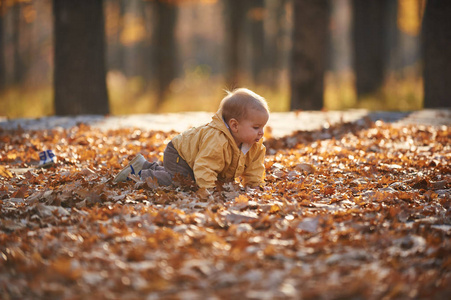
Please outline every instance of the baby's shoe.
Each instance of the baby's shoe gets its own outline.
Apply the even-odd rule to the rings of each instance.
[[[132,174],[140,175],[141,171],[146,160],[141,154],[139,154],[131,160],[128,165],[124,168],[117,174],[113,180],[114,184],[115,183],[121,182],[127,180],[128,176]]]
[[[56,160],[56,157],[52,150],[47,150],[39,153],[40,161],[38,167],[41,168],[45,168],[55,164]]]

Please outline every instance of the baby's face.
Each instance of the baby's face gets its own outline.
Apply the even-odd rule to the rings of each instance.
[[[252,109],[248,113],[248,117],[238,122],[237,129],[233,134],[234,138],[238,145],[243,144],[241,143],[252,144],[259,141],[263,137],[264,133],[264,128],[269,118],[269,112]]]

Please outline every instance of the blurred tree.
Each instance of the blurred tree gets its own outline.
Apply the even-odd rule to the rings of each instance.
[[[250,31],[251,49],[252,57],[251,55],[252,77],[254,83],[260,83],[261,81],[262,72],[267,65],[264,59],[265,39],[263,23],[264,18],[266,13],[265,11],[264,0],[250,0],[248,4],[249,6],[248,13],[248,18],[250,21]]]
[[[154,18],[154,12],[151,3],[145,1],[141,10],[140,15],[143,21],[143,29],[145,33],[145,36],[143,36],[143,39],[140,44],[140,53],[142,62],[140,65],[140,70],[139,75],[143,78],[148,82],[158,77],[155,74],[153,64],[152,65],[153,55],[152,34],[154,26],[153,22]],[[176,76],[176,71],[174,71],[174,76]]]
[[[125,4],[123,0],[104,0],[106,5],[105,6],[105,14],[106,24],[105,22],[106,39],[108,47],[107,56],[107,62],[109,69],[114,70],[118,70],[122,72],[124,69],[124,56],[125,48],[121,41],[121,34],[123,27],[123,17],[125,13]]]
[[[153,15],[156,17],[153,37],[154,37],[153,43],[155,51],[153,64],[155,67],[157,79],[157,110],[161,105],[166,97],[167,92],[172,81],[176,75],[176,69],[175,28],[177,17],[177,7],[175,2],[166,0],[155,0],[154,5],[155,11]]]
[[[54,89],[55,97],[55,114],[60,115],[93,114],[109,114],[108,96],[106,87],[105,44],[103,5],[103,0],[53,0],[55,43]]]
[[[292,58],[290,74],[291,78],[291,95],[290,110],[296,110],[300,109],[307,110],[317,110],[323,108],[324,73],[325,72],[327,51],[326,52],[329,20],[329,0],[297,0],[293,2],[293,41]]]
[[[356,88],[358,97],[378,91],[382,85],[384,78],[385,62],[384,64],[385,48],[386,19],[388,8],[388,0],[353,0],[352,6],[353,8],[353,32],[354,64],[354,68],[356,79]]]
[[[4,48],[5,43],[4,36],[5,36],[4,31],[4,17],[6,13],[6,5],[4,1],[0,1],[0,91],[4,90],[6,86],[6,72],[5,57]]]
[[[226,67],[225,74],[227,88],[231,90],[239,86],[240,84],[240,75],[241,67],[240,54],[242,51],[241,45],[244,45],[244,22],[246,14],[246,2],[241,0],[225,0],[226,16],[226,39],[225,43],[226,51]]]
[[[120,36],[120,41],[124,48],[123,56],[124,62],[123,69],[125,76],[130,77],[141,76],[145,68],[149,66],[148,60],[144,59],[144,48],[143,46],[144,42],[148,37],[146,32],[144,19],[145,5],[144,1],[140,0],[130,0],[124,1],[125,5],[121,17],[123,25]]]
[[[424,107],[428,108],[451,107],[451,58],[450,54],[451,48],[451,1],[435,0],[427,0],[425,10],[422,37],[422,41],[424,61],[423,73],[424,83]]]
[[[284,42],[286,34],[286,7],[288,0],[268,0],[266,3],[266,11],[265,20],[268,24],[267,29],[267,34],[265,37],[265,63],[267,67],[265,71],[265,84],[269,85],[272,88],[277,88],[278,86],[280,76],[280,72],[283,68],[284,54]]]
[[[12,8],[13,18],[13,54],[14,67],[13,72],[13,84],[19,85],[23,82],[25,74],[26,67],[21,54],[21,45],[20,40],[22,33],[21,19],[22,13],[22,2],[16,2]]]
[[[406,78],[409,72],[405,72],[406,67],[416,66],[421,59],[421,48],[420,33],[423,10],[422,0],[398,0],[397,3],[394,1],[389,1],[388,26],[389,47],[390,51],[386,64],[387,65],[386,69],[395,70],[398,78]],[[418,74],[420,77],[420,70],[418,67]]]
[[[328,51],[328,69],[337,75],[337,79],[341,81],[345,79],[347,73],[352,68],[351,63],[351,20],[352,17],[351,12],[351,0],[336,0],[331,1],[330,24],[329,42]]]

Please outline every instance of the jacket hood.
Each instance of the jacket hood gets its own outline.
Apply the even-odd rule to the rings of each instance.
[[[222,117],[222,114],[220,110],[219,110],[213,115],[212,120],[208,125],[209,126],[221,131],[222,132],[226,135],[226,136],[232,143],[234,145],[238,148],[234,139],[230,131]]]

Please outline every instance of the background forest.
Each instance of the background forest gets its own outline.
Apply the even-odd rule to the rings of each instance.
[[[242,86],[246,86],[265,96],[273,111],[324,109],[366,108],[376,110],[417,110],[424,106],[422,45],[426,43],[421,31],[428,14],[444,32],[448,26],[436,12],[446,15],[450,5],[440,1],[408,0],[328,0],[314,1],[292,0],[192,0],[164,1],[124,0],[53,0],[1,0],[0,21],[0,115],[8,118],[90,113],[111,114],[125,114],[176,111],[215,110],[226,89]],[[446,102],[439,96],[425,103],[436,107],[445,106]],[[428,34],[429,40],[426,45],[435,50],[437,38]],[[425,14],[426,3],[431,6],[431,13]]]

